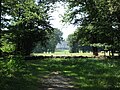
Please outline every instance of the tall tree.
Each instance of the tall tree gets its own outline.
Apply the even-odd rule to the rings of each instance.
[[[69,52],[72,53],[78,53],[79,51],[79,44],[77,40],[77,38],[75,34],[76,33],[68,35],[68,39],[67,37],[68,44],[70,48]]]
[[[54,53],[56,48],[57,47],[55,46],[63,40],[62,36],[63,34],[60,30],[55,28],[52,33],[48,35],[49,37],[49,38],[43,46],[41,43],[42,42],[38,42],[36,46],[33,51],[33,52],[37,53],[50,52]]]
[[[93,49],[93,54],[96,55],[97,55],[97,47],[98,43],[100,43],[104,45],[106,45],[106,44],[110,47],[112,52],[116,50],[118,50],[120,32],[119,31],[119,24],[118,26],[119,20],[119,14],[118,14],[120,9],[119,8],[120,1],[116,0],[96,0],[78,0],[76,3],[76,0],[65,0],[69,3],[68,6],[68,10],[64,17],[64,22],[70,22],[79,26],[81,26],[78,31],[78,36],[80,40],[82,37],[80,35],[81,32],[86,34],[85,36],[81,35],[84,37],[82,38],[86,38],[85,40],[89,41],[89,45],[92,45]],[[83,40],[85,39],[81,39]]]
[[[41,41],[43,43],[45,43],[45,39],[46,40],[50,37],[47,37],[47,34],[52,32],[53,30],[54,29],[50,26],[48,13],[49,7],[45,7],[47,6],[43,3],[36,4],[34,0],[12,0],[14,1],[9,0],[5,0],[3,3],[4,7],[8,7],[6,9],[7,12],[3,12],[4,15],[3,16],[7,14],[7,15],[12,17],[9,22],[8,25],[5,25],[8,30],[7,33],[11,33],[14,34],[14,39],[11,41],[16,44],[15,47],[16,45],[15,53],[18,54],[29,55],[36,42]],[[4,36],[6,33],[2,35]],[[4,40],[3,38],[2,40]]]

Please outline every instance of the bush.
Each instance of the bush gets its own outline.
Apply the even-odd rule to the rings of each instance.
[[[26,71],[26,64],[24,62],[23,58],[20,56],[7,56],[9,57],[0,60],[0,89],[7,90],[10,86],[11,88],[11,83],[10,82],[14,83],[12,82],[14,81],[12,80],[17,81],[21,78],[23,78],[23,76]]]
[[[22,57],[20,56],[8,56],[7,58],[1,59],[0,64],[0,75],[1,77],[4,72],[4,75],[3,76],[7,75],[5,76],[13,75],[14,77],[14,73],[17,72],[21,72],[21,70],[24,70],[26,66]]]

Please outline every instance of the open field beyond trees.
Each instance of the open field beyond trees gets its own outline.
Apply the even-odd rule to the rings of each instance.
[[[75,56],[83,56],[90,57],[94,57],[93,52],[87,52],[83,53],[82,51],[78,53],[70,53],[69,50],[59,50],[61,51],[57,51],[54,53],[49,53],[51,52],[47,53],[33,53],[30,55],[35,56],[72,56],[70,57]],[[101,57],[105,56],[109,56],[109,52],[104,52],[106,53],[102,52],[97,53],[100,54],[97,56],[103,56]],[[118,54],[116,53],[113,54],[116,56],[118,56]],[[110,54],[111,54],[111,53],[110,52]]]

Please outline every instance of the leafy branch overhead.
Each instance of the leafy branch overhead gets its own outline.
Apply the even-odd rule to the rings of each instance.
[[[30,54],[32,50],[35,46],[35,42],[36,44],[39,40],[41,43],[45,43],[48,38],[49,40],[49,33],[52,33],[54,29],[50,24],[50,16],[48,15],[49,7],[48,8],[46,2],[42,3],[37,3],[33,0],[4,0],[4,1],[2,0],[1,4],[2,6],[2,25],[2,32],[3,38],[4,38],[5,32],[8,36],[11,32],[14,36],[12,43],[16,44],[15,45],[15,51],[14,49],[13,53],[19,53],[25,55],[26,55]],[[3,43],[6,41],[3,41],[5,39],[1,39]],[[11,42],[9,38],[8,37],[8,42]],[[5,31],[5,28],[7,28],[7,31]],[[6,19],[7,17],[11,17],[10,18]],[[3,45],[3,48],[5,44],[1,44]]]
[[[74,33],[75,36],[77,36],[77,42],[78,42],[83,45],[87,42],[88,45],[95,47],[104,46],[102,45],[106,46],[104,47],[109,46],[108,49],[113,52],[115,51],[119,51],[120,53],[120,6],[120,1],[118,0],[83,0],[66,0],[68,3],[68,9],[65,14],[62,21],[72,23],[78,26],[77,33]]]

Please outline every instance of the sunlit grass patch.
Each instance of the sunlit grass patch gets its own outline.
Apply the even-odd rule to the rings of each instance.
[[[76,88],[84,90],[95,90],[112,89],[112,90],[116,89],[120,89],[120,61],[118,60],[111,59],[100,60],[93,58],[76,58],[78,59],[73,58],[69,59],[59,58],[51,58],[47,59],[35,60],[26,61],[27,66],[26,69],[24,69],[26,73],[22,73],[23,77],[22,78],[24,79],[16,78],[19,79],[18,81],[14,79],[15,81],[12,83],[14,83],[14,88],[20,87],[22,85],[24,86],[23,90],[31,90],[27,88],[33,87],[30,89],[35,90],[36,90],[36,88],[42,87],[42,79],[48,79],[54,75],[59,75],[65,77],[70,78],[71,81],[69,82]],[[23,85],[25,81],[25,83],[27,84]],[[11,79],[10,82],[12,82],[11,80],[13,79]]]
[[[45,69],[51,72],[56,71],[60,71],[61,73],[59,74],[66,76],[66,77],[70,77],[73,81],[73,85],[74,83],[75,87],[80,88],[85,88],[90,87],[96,90],[95,88],[119,88],[120,76],[119,78],[120,72],[119,74],[120,70],[120,63],[117,63],[120,61],[112,60],[102,60],[86,59],[66,59],[62,60],[58,59],[51,59],[47,61],[45,61],[48,66],[44,67],[47,68]]]
[[[64,52],[60,52],[50,53],[33,53],[30,55],[37,56],[86,56],[90,57],[93,56],[92,52],[86,53],[88,52],[84,53],[80,52],[82,53],[70,53],[67,51],[62,51]]]

